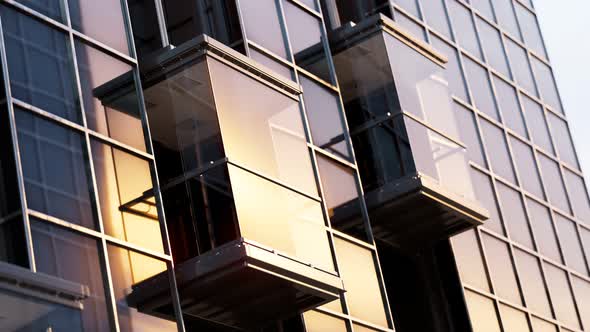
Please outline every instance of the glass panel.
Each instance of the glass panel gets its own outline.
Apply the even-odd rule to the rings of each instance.
[[[546,65],[532,56],[532,63],[535,73],[537,82],[543,101],[549,105],[552,109],[558,112],[563,113],[561,106],[560,98],[554,78],[551,69]]]
[[[497,186],[499,198],[502,205],[503,220],[509,231],[511,239],[518,242],[531,249],[534,249],[533,242],[520,193],[503,184],[498,181]]]
[[[305,322],[305,331],[310,332],[343,332],[347,331],[346,324],[344,320],[315,311],[311,310],[304,313],[303,315]]]
[[[529,129],[531,133],[533,142],[549,153],[554,154],[553,146],[550,139],[549,132],[545,119],[543,110],[541,106],[531,99],[523,95],[522,94],[522,99],[525,116]]]
[[[51,215],[58,218],[90,228],[96,228],[91,200],[91,188],[85,154],[86,146],[82,135],[71,130],[33,115],[23,110],[17,109],[15,113],[19,144],[27,198],[28,208]]]
[[[394,15],[395,20],[401,27],[405,29],[409,32],[415,37],[426,42],[426,38],[425,31],[421,24],[418,23],[411,19],[407,16],[399,11],[395,10],[395,17]]]
[[[555,220],[561,245],[565,258],[567,266],[587,276],[588,272],[586,265],[582,248],[576,227],[574,222],[555,213]]]
[[[126,297],[132,286],[146,279],[167,270],[165,263],[133,251],[128,250],[108,244],[107,248],[112,281],[120,329],[123,331],[147,331],[151,332],[162,331],[177,331],[176,323],[172,321],[159,318],[155,316],[141,313],[127,305]]]
[[[63,23],[66,16],[65,9],[61,0],[16,0],[16,2],[20,3],[32,9],[48,16],[53,19],[54,19]]]
[[[508,306],[500,304],[500,315],[502,319],[502,324],[505,331],[512,331],[525,332],[530,331],[528,324],[527,315],[526,317],[525,313]]]
[[[575,306],[570,288],[565,271],[562,270],[550,264],[544,264],[547,283],[553,306],[557,319],[567,324],[579,329],[580,325],[576,312]]]
[[[509,136],[517,169],[524,189],[542,199],[545,198],[536,164],[535,163],[533,152],[530,146],[516,138]]]
[[[590,259],[590,230],[588,230],[582,227],[580,227],[580,237],[581,237],[584,248],[586,258],[589,259]]]
[[[31,220],[32,238],[35,254],[37,272],[45,273],[87,286],[90,292],[89,297],[83,300],[84,309],[82,315],[84,331],[106,331],[111,329],[107,312],[103,274],[102,261],[99,257],[98,241],[86,237],[37,220]]]
[[[367,239],[367,232],[365,228],[365,224],[359,200],[359,195],[357,190],[354,170],[347,167],[319,154],[316,154],[317,158],[318,166],[324,192],[324,197],[330,218],[332,227],[345,233],[366,241]]]
[[[375,332],[380,331],[375,329],[370,328],[354,323],[353,322],[353,326],[354,332]]]
[[[446,12],[443,0],[427,0],[427,4],[422,6],[424,16],[427,23],[438,32],[451,39],[451,34]]]
[[[371,251],[339,238],[334,238],[334,243],[339,263],[340,274],[346,286],[346,297],[351,315],[372,323],[378,325],[387,327],[387,321],[379,284],[377,277],[376,270]]]
[[[11,292],[6,290],[0,290],[0,302],[2,305],[0,308],[0,314],[3,318],[0,324],[0,330],[5,331],[31,332],[44,331],[63,331],[80,332],[84,331],[82,326],[81,313],[80,309],[70,307],[63,305],[52,303],[28,296]]]
[[[418,18],[420,17],[418,5],[417,0],[395,0],[394,2],[408,12]]]
[[[532,326],[534,331],[537,332],[554,332],[558,331],[557,327],[554,325],[546,321],[533,317],[532,320]]]
[[[210,72],[217,108],[217,112],[223,137],[224,148],[229,160],[240,164],[282,181],[312,195],[318,195],[304,131],[298,102],[216,60],[209,60]]]
[[[482,19],[476,16],[479,29],[479,35],[481,39],[483,50],[485,54],[487,63],[510,79],[510,74],[507,59],[502,42],[500,32],[494,27]],[[481,3],[484,0],[480,0]]]
[[[471,12],[465,5],[457,1],[448,1],[447,4],[454,28],[455,35],[459,45],[477,58],[482,59],[480,48]]]
[[[588,192],[584,182],[583,178],[567,170],[563,173],[565,174],[569,195],[573,210],[576,217],[583,222],[590,225],[590,203],[588,197]]]
[[[541,154],[539,154],[539,160],[543,179],[548,196],[551,203],[567,213],[570,213],[570,210],[564,185],[559,169],[559,167],[557,163]]]
[[[317,7],[316,0],[298,0],[302,3],[312,9],[317,10]]]
[[[477,130],[473,112],[460,104],[455,102],[454,105],[458,125],[461,129],[459,132],[461,141],[467,145],[467,155],[470,160],[480,165],[485,167],[486,163],[484,157],[482,143]]]
[[[465,290],[465,298],[467,305],[473,331],[492,332],[499,332],[501,331],[498,318],[496,314],[495,307],[493,301],[469,290]]]
[[[492,7],[490,0],[469,0],[472,5],[474,9],[478,10],[481,14],[487,18],[492,21],[494,21],[494,15]]]
[[[341,117],[338,96],[307,77],[301,75],[299,76],[303,92],[303,96],[312,137],[315,145],[346,159],[352,159],[348,147],[345,140],[343,122]]]
[[[506,243],[488,235],[484,234],[482,238],[486,252],[486,256],[491,276],[492,281],[495,287],[495,293],[499,296],[512,302],[518,304],[522,304],[515,273],[507,244]]]
[[[504,132],[498,127],[487,121],[482,119],[480,122],[482,132],[487,149],[492,168],[494,172],[513,183],[516,183],[515,175],[512,166]]]
[[[93,140],[91,145],[102,218],[105,232],[110,235],[146,248],[160,252],[164,251],[158,218],[158,213],[152,191],[152,184],[149,165],[148,161],[143,160],[120,150]]]
[[[257,51],[253,46],[250,46],[250,57],[254,60],[265,66],[276,73],[276,74],[280,75],[284,78],[293,81],[293,71],[289,67],[274,59],[262,52]]]
[[[332,258],[320,203],[273,183],[235,166],[229,164],[228,168],[240,227],[241,236],[255,241],[304,260],[327,270],[334,270]]]
[[[523,137],[528,138],[521,109],[515,89],[508,83],[494,75],[493,80],[496,91],[496,95],[502,115],[503,121],[508,127]]]
[[[145,141],[140,113],[139,98],[136,93],[132,75],[132,67],[76,39],[75,47],[78,63],[84,107],[88,127],[93,130],[143,151],[146,150]],[[121,88],[120,80],[123,76],[131,83]]]
[[[547,208],[531,199],[527,199],[527,206],[531,220],[531,224],[540,252],[544,255],[558,262],[562,262],[561,257],[557,243],[557,238],[552,223],[551,217]]]
[[[453,250],[456,262],[461,278],[462,282],[472,285],[480,289],[488,291],[490,290],[478,242],[475,231],[469,230],[452,238]]]
[[[499,121],[499,118],[496,104],[494,100],[492,88],[490,82],[488,73],[485,68],[466,57],[463,57],[468,81],[474,100],[474,104],[479,110],[488,115],[495,120]]]
[[[574,277],[572,278],[574,291],[576,295],[576,298],[583,326],[586,327],[590,326],[590,282]]]
[[[130,54],[128,44],[123,11],[120,0],[103,0],[99,1],[91,0],[69,0],[70,17],[73,28],[125,54]]]
[[[50,28],[44,24],[30,17],[3,6],[0,6],[0,13],[2,22],[11,87],[12,96],[63,118],[76,122],[81,123],[81,117],[74,72],[73,64],[67,37],[64,33]]]
[[[569,130],[567,123],[552,113],[548,111],[547,115],[549,123],[551,129],[552,137],[554,141],[561,160],[578,169],[579,169],[579,165],[571,136]]]
[[[525,252],[518,249],[514,249],[515,260],[517,265],[523,293],[526,302],[526,306],[530,309],[541,314],[552,317],[550,305],[545,286],[540,265],[537,258]]]
[[[539,55],[543,57],[547,58],[539,26],[536,19],[534,14],[523,6],[516,2],[515,7],[516,12],[519,22],[524,39],[526,45]]]
[[[499,211],[494,194],[491,179],[485,174],[472,168],[471,173],[472,177],[477,200],[482,203],[491,216],[485,222],[483,227],[490,229],[500,234],[504,234],[499,215]]]
[[[162,47],[162,42],[159,28],[155,3],[153,0],[128,0],[127,3],[129,10],[133,34],[135,48],[139,58],[140,59]]]
[[[521,47],[517,44],[508,38],[505,38],[507,50],[511,65],[513,75],[517,83],[523,88],[529,92],[537,96],[538,95],[533,78],[526,51]]]
[[[446,65],[446,70],[448,74],[449,88],[453,95],[457,96],[464,101],[469,102],[465,80],[459,61],[459,56],[456,49],[437,37],[431,34],[432,45],[439,51],[443,53],[447,57],[448,61]]]
[[[499,25],[506,29],[514,38],[521,39],[517,22],[512,4],[513,0],[496,0],[491,2],[493,3],[496,15]]]
[[[312,73],[327,82],[332,82],[325,49],[323,43],[324,38],[321,27],[321,22],[315,17],[309,14],[290,2],[283,0],[283,6],[293,55],[296,63],[301,67]]]
[[[279,19],[278,9],[275,0],[244,0],[240,2],[240,9],[244,23],[244,28],[248,39],[284,58],[287,58],[286,47]]]

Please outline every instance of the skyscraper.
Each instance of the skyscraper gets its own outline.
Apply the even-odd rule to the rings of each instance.
[[[209,0],[1,0],[0,5],[0,63],[2,67],[0,135],[0,331],[469,331],[590,331],[590,202],[531,0]]]

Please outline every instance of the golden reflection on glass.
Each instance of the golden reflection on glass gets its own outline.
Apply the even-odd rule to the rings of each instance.
[[[578,305],[578,309],[580,310],[580,314],[582,321],[583,326],[587,328],[590,327],[590,282],[573,276],[572,280],[574,291]]]
[[[163,262],[136,252],[128,250],[112,245],[108,245],[107,249],[115,299],[116,303],[119,322],[122,331],[176,331],[176,325],[174,322],[141,313],[127,305],[126,297],[132,286],[148,278],[158,274],[166,270],[166,264]]]
[[[497,295],[514,303],[521,304],[521,300],[516,279],[516,276],[511,261],[509,250],[506,243],[488,235],[484,234],[482,238],[486,252],[487,261],[492,280],[495,286]]]
[[[334,238],[334,242],[339,263],[340,273],[342,279],[343,279],[346,291],[345,296],[348,302],[349,310],[351,315],[380,326],[387,327],[387,320],[384,306],[376,270],[373,258],[371,251],[339,238]]]
[[[533,317],[532,319],[532,323],[533,331],[536,332],[556,332],[558,328],[554,325],[546,321]]]
[[[271,177],[275,178],[308,193],[318,195],[303,127],[298,102],[234,69],[216,60],[210,59],[208,62],[226,156],[232,161]]]
[[[148,161],[139,158],[117,149],[93,140],[91,145],[99,198],[104,227],[107,234],[151,250],[163,252],[163,246],[158,219],[158,215],[153,195],[151,195],[152,185]]]
[[[242,169],[232,165],[228,165],[233,194],[239,222],[240,232],[243,237],[271,247],[275,249],[300,258],[305,261],[328,270],[334,270],[332,258],[320,203],[303,196]]]
[[[569,285],[567,276],[565,271],[551,264],[543,264],[545,268],[545,272],[547,285],[555,313],[556,319],[557,319],[571,326],[578,328],[581,326],[577,316],[573,297]]]
[[[377,330],[370,328],[357,324],[353,324],[353,328],[354,332],[376,332]]]
[[[501,331],[495,309],[492,300],[465,289],[465,297],[472,326],[474,332],[499,332]]]
[[[475,231],[473,230],[469,230],[452,238],[451,241],[453,246],[455,258],[462,282],[475,286],[483,290],[490,291],[489,286],[482,258]]]
[[[536,257],[518,249],[515,249],[515,260],[518,267],[524,297],[528,308],[549,317],[552,317],[549,300],[545,288],[539,261]]]
[[[311,310],[304,313],[303,316],[305,323],[305,328],[307,332],[347,332],[346,325],[344,320],[315,311]]]
[[[525,332],[530,331],[525,313],[508,306],[504,305],[500,305],[500,315],[502,319],[502,323],[505,331],[512,331]]]

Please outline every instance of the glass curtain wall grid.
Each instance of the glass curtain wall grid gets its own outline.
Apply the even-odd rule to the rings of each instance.
[[[587,187],[582,176],[536,18],[532,1],[508,0],[462,1],[448,0],[394,0],[366,3],[367,8],[352,6],[356,2],[332,1],[339,15],[330,15],[334,29],[352,18],[361,19],[377,10],[392,18],[416,37],[426,41],[449,58],[448,79],[461,129],[461,138],[466,142],[478,198],[490,212],[491,218],[485,226],[452,238],[453,248],[462,282],[473,329],[491,331],[581,331],[589,329],[588,292],[590,285],[588,268],[589,228]]]
[[[118,1],[100,1],[71,0],[46,2],[26,1],[4,1],[0,2],[2,78],[2,145],[2,259],[23,266],[26,270],[2,272],[2,280],[9,280],[27,291],[2,287],[2,317],[13,317],[17,310],[19,318],[0,323],[0,329],[14,331],[62,330],[75,331],[164,331],[182,330],[182,324],[141,313],[127,304],[126,295],[130,286],[163,271],[169,271],[167,290],[171,298],[177,299],[167,232],[161,207],[156,171],[142,97],[136,58],[132,39],[127,38],[130,25],[126,3]],[[101,96],[99,86],[118,77],[127,77],[135,83],[116,95]],[[123,203],[145,191],[154,192],[152,199],[124,205]],[[83,292],[74,290],[80,286]]]

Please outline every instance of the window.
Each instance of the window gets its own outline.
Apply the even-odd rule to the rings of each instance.
[[[500,33],[497,29],[482,19],[477,16],[477,24],[479,28],[479,35],[481,39],[483,50],[485,54],[486,60],[489,65],[510,79],[510,72]]]
[[[565,176],[570,199],[574,214],[577,218],[588,225],[590,225],[590,204],[588,198],[588,193],[583,178],[567,170],[564,171]]]
[[[559,156],[561,160],[578,169],[579,169],[579,166],[567,123],[552,113],[548,111],[547,116],[551,130],[553,140],[554,140]]]
[[[446,65],[446,71],[448,72],[449,88],[452,94],[458,97],[464,101],[469,102],[469,98],[467,92],[466,82],[459,61],[459,56],[456,49],[434,35],[431,35],[432,45],[439,51],[443,53],[447,57],[449,62]]]
[[[28,208],[89,228],[96,228],[91,200],[91,184],[88,172],[89,168],[86,162],[86,147],[83,136],[79,133],[43,119],[18,108],[15,113],[21,158],[24,176]]]
[[[588,271],[586,265],[582,248],[576,227],[576,224],[572,221],[558,214],[555,214],[556,223],[562,250],[564,254],[567,266],[585,275],[588,275]]]
[[[426,36],[425,31],[421,24],[418,23],[404,14],[398,10],[394,10],[394,18],[397,23],[408,31],[414,36],[419,39],[426,42]]]
[[[497,185],[500,202],[502,205],[502,213],[504,222],[510,233],[511,239],[531,249],[534,249],[533,242],[529,227],[520,193],[509,187],[499,182]]]
[[[576,295],[576,299],[578,304],[578,308],[580,311],[581,320],[584,327],[590,326],[590,282],[574,277],[572,278],[573,284],[573,288]]]
[[[487,261],[491,276],[492,281],[495,287],[495,293],[499,296],[512,302],[517,304],[521,304],[520,292],[518,286],[508,246],[506,243],[491,236],[484,234],[482,238],[486,254]]]
[[[532,49],[535,53],[543,57],[547,58],[540,30],[536,19],[534,14],[516,1],[515,6],[516,12],[526,45]]]
[[[550,317],[552,316],[549,300],[546,291],[539,260],[535,257],[525,252],[515,248],[515,260],[518,267],[519,275],[526,305],[530,309],[534,311]]]
[[[485,269],[482,259],[481,253],[476,235],[476,231],[472,230],[469,230],[453,237],[452,239],[453,251],[462,282],[479,288],[486,291],[490,291]]]
[[[510,39],[506,38],[506,45],[509,58],[512,70],[513,75],[515,80],[522,88],[526,90],[530,93],[536,96],[538,95],[533,77],[529,63],[527,54],[525,50],[520,46]]]
[[[65,9],[62,1],[50,1],[28,0],[17,0],[16,2],[20,3],[32,9],[48,16],[53,19],[54,19],[63,23],[65,20]]]
[[[493,81],[496,91],[496,95],[502,115],[502,118],[505,125],[523,137],[527,138],[529,134],[527,134],[521,109],[515,89],[508,83],[502,79],[494,75],[493,76]]]
[[[444,35],[451,40],[451,34],[446,12],[443,0],[428,0],[428,4],[422,6],[423,12],[427,23],[438,32]]]
[[[473,112],[458,103],[453,102],[458,125],[461,130],[459,130],[460,140],[467,145],[467,155],[470,160],[480,165],[485,167],[486,163],[484,157],[482,145],[476,126],[476,124]]]
[[[82,316],[84,331],[103,331],[110,330],[109,318],[107,312],[103,274],[103,264],[99,256],[98,241],[61,228],[33,219],[31,223],[32,235],[37,271],[48,274],[87,286],[91,295],[83,301],[84,308]]]
[[[411,14],[418,18],[420,17],[418,5],[418,0],[395,0],[394,2],[399,6]]]
[[[493,171],[505,179],[516,184],[516,180],[512,165],[506,140],[504,133],[500,128],[487,121],[482,119],[481,123],[481,127],[488,153],[488,154]]]
[[[120,0],[103,0],[99,1],[89,0],[70,0],[69,5],[70,15],[73,27],[83,33],[125,54],[130,54],[128,44],[123,11]]]
[[[471,0],[470,2],[472,5],[474,9],[478,10],[481,14],[487,18],[492,21],[494,21],[494,14],[492,6],[490,2],[490,0]]]
[[[529,145],[510,135],[510,140],[516,165],[519,175],[522,187],[527,191],[542,199],[545,198],[538,170],[534,158],[533,151]]]
[[[578,328],[580,327],[571,290],[565,271],[562,270],[550,264],[544,264],[547,281],[547,284],[557,319],[573,327]]]
[[[494,231],[500,234],[505,234],[500,219],[499,212],[492,185],[491,179],[485,174],[472,168],[471,172],[477,200],[488,210],[490,217],[484,224],[485,227]]]
[[[570,213],[570,205],[569,207],[567,196],[564,185],[559,169],[560,168],[556,162],[541,154],[539,154],[540,165],[546,192],[548,193],[549,201],[554,205],[567,213]]]
[[[544,150],[549,153],[554,154],[554,150],[551,141],[548,128],[545,120],[544,111],[540,105],[531,99],[525,96],[522,97],[524,112],[528,127],[531,133],[533,142],[538,145]]]
[[[513,0],[495,0],[497,1],[492,1],[495,11],[497,19],[499,25],[505,29],[514,37],[520,40],[521,38],[518,25],[514,11],[513,6]]]
[[[495,120],[499,120],[497,109],[492,90],[487,70],[480,65],[466,57],[463,57],[468,81],[474,101],[475,106],[481,111]]]
[[[74,68],[71,53],[67,36],[61,32],[50,28],[44,24],[30,17],[3,6],[1,6],[0,11],[6,48],[8,67],[10,78],[12,96],[65,119],[78,123],[82,122],[78,100]]]
[[[269,50],[279,56],[287,59],[287,53],[279,18],[279,14],[275,0],[245,0],[240,2],[240,8],[244,23],[244,28],[248,39]]]
[[[531,221],[531,226],[535,235],[540,253],[558,262],[562,262],[561,256],[557,242],[557,237],[553,227],[551,216],[548,209],[544,206],[531,199],[527,198],[527,205]]]
[[[502,324],[505,331],[519,331],[525,332],[530,331],[526,314],[519,310],[514,309],[506,305],[500,304],[500,315],[502,319]]]
[[[465,298],[471,320],[473,331],[480,331],[499,332],[501,331],[498,318],[496,314],[494,303],[491,299],[482,296],[469,290],[465,290]]]
[[[347,329],[345,321],[341,319],[322,313],[315,311],[311,310],[304,313],[303,315],[305,323],[305,330],[308,332],[316,332],[331,331],[335,332],[340,331],[346,331]]]
[[[532,63],[535,73],[537,82],[543,101],[549,105],[552,109],[560,113],[564,113],[563,112],[559,95],[552,71],[547,65],[543,63],[539,60],[532,56]]]

